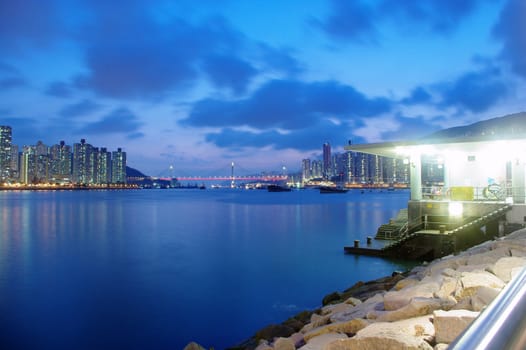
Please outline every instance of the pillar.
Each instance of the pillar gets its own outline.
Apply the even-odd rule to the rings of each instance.
[[[519,159],[512,160],[512,187],[513,203],[525,203],[525,198],[526,194],[525,189],[526,184],[525,175],[525,164],[523,160]]]
[[[410,182],[411,196],[411,200],[422,200],[422,194],[421,171],[421,158],[420,154],[411,156],[410,161]]]

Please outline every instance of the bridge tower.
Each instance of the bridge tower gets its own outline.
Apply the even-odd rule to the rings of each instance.
[[[229,187],[234,188],[235,188],[235,184],[234,169],[234,162],[232,162],[231,165],[231,186]]]

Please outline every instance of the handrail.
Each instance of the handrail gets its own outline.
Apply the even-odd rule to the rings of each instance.
[[[477,350],[486,349],[526,349],[526,267],[521,272],[511,280],[508,284],[493,301],[454,342],[449,345],[448,349],[452,350],[477,349]]]

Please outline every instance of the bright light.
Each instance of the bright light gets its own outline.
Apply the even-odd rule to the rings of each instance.
[[[448,211],[450,216],[458,217],[462,216],[463,212],[463,207],[462,203],[458,202],[450,202],[449,204]]]
[[[515,203],[513,201],[513,197],[506,197],[505,199],[505,203],[507,204],[511,204]]]

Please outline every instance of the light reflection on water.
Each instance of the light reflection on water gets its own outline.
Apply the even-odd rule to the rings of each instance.
[[[229,191],[146,190],[142,191],[0,192],[0,330],[0,344],[15,348],[85,349],[100,348],[134,348],[179,349],[192,340],[217,349],[232,345],[248,337],[264,325],[279,322],[304,309],[318,307],[324,295],[334,290],[342,290],[357,282],[387,275],[406,266],[401,263],[374,258],[343,255],[343,247],[360,238],[362,242],[408,203],[408,192],[322,195],[310,190],[287,193],[270,193],[263,191]]]

